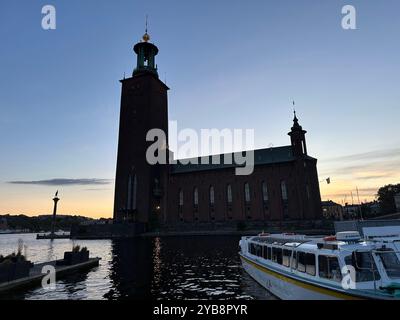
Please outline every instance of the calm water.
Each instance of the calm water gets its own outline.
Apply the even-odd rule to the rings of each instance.
[[[190,237],[171,237],[150,239],[78,241],[64,240],[36,240],[36,234],[25,234],[23,235],[0,235],[0,254],[5,255],[17,250],[19,239],[23,241],[28,259],[35,263],[62,258],[64,251],[71,250],[73,244],[87,247],[90,251],[90,255],[102,258],[99,267],[83,273],[72,275],[57,282],[57,290],[49,291],[39,288],[1,296],[0,299],[148,299],[152,298],[161,299],[273,299],[267,292],[256,283],[242,270],[237,252],[239,238],[234,236]]]

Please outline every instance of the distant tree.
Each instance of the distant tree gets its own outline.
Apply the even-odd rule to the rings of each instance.
[[[386,214],[395,213],[396,211],[396,207],[394,197],[396,194],[400,193],[400,184],[393,185],[391,184],[380,188],[377,195],[378,199],[382,212],[382,213]]]

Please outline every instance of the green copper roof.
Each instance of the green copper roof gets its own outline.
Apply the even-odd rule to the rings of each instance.
[[[221,169],[234,168],[238,166],[235,163],[231,164],[224,164],[224,159],[226,154],[215,155],[216,158],[220,160],[220,164],[212,164],[212,156],[193,158],[189,159],[177,160],[178,163],[171,165],[171,173],[175,174],[202,171],[217,170]],[[254,150],[254,161],[255,165],[266,165],[290,162],[295,160],[295,157],[293,155],[291,146],[282,146],[284,147],[268,148],[264,149]],[[210,164],[201,164],[201,159],[208,159]],[[189,161],[190,159],[190,164],[183,164],[179,161]],[[232,157],[232,162],[235,162],[234,154],[230,154]],[[315,159],[308,156],[304,156],[308,159]],[[192,164],[196,159],[198,164]]]

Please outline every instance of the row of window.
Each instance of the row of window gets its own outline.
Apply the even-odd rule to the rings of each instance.
[[[249,183],[244,183],[244,194],[245,202],[250,204],[251,200],[251,191]],[[263,181],[261,185],[262,194],[262,198],[264,202],[268,202],[269,200],[268,190],[267,183]],[[228,184],[226,188],[227,204],[233,204],[233,198],[232,185]],[[288,194],[285,180],[283,181],[281,183],[281,192],[282,200],[287,202],[288,198]],[[213,186],[210,186],[209,191],[209,202],[212,207],[215,203],[215,190]],[[198,207],[199,199],[199,192],[197,187],[195,187],[193,193],[193,205]],[[184,202],[184,193],[181,188],[179,191],[179,206],[183,206]]]
[[[290,249],[285,249],[251,243],[249,245],[249,253],[263,258],[292,269],[315,277],[317,273],[316,258],[315,254],[299,251],[294,251]],[[342,278],[339,262],[337,257],[334,256],[318,255],[318,271],[319,277],[339,282],[343,279]]]

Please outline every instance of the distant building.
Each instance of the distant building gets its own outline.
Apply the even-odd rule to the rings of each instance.
[[[361,206],[359,205],[352,205],[346,204],[344,208],[344,218],[347,219],[353,219],[360,218],[360,214]]]
[[[400,193],[398,194],[397,194],[394,196],[396,209],[397,212],[400,212]]]
[[[368,214],[373,216],[380,215],[382,211],[380,205],[378,201],[375,201],[371,202],[363,204],[363,207],[366,207],[367,209]]]
[[[323,214],[324,218],[328,219],[343,220],[343,215],[344,209],[343,211],[343,206],[334,202],[330,200],[328,201],[322,201],[322,206]]]
[[[83,221],[83,222],[79,224],[83,226],[96,225],[104,225],[111,224],[113,223],[113,219],[109,219],[101,218],[97,220],[89,220]]]

